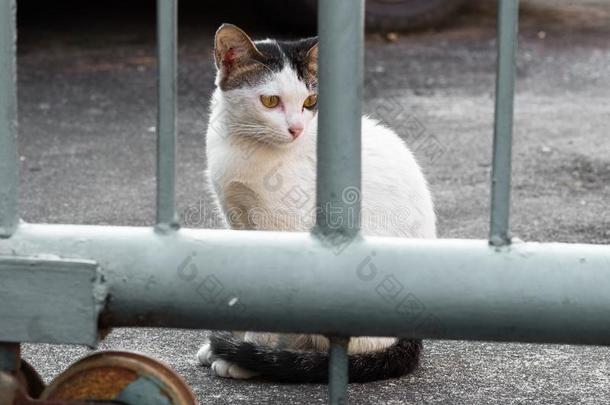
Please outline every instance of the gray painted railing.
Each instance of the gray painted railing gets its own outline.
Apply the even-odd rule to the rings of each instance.
[[[14,231],[18,224],[19,219],[18,208],[18,179],[19,173],[17,149],[17,118],[16,49],[16,9],[14,1],[2,0],[0,4],[0,238],[9,237]]]
[[[320,1],[318,14],[319,24],[319,104],[317,154],[317,215],[314,233],[331,246],[349,243],[351,239],[359,237],[361,202],[361,139],[364,45],[364,0],[342,0],[338,1]],[[349,338],[330,337],[329,398],[331,404],[345,404],[346,400],[348,366],[347,347]],[[331,222],[331,209],[340,216]],[[346,193],[353,193],[355,198],[345,199]]]
[[[514,88],[516,41],[518,20],[518,0],[499,0],[499,5],[497,26],[498,30],[498,46],[495,117],[494,130],[491,202],[490,242],[497,246],[510,243],[509,226],[510,194],[511,155],[513,120],[513,110]]]
[[[171,0],[157,0],[158,64],[158,107],[157,132],[157,229],[166,231],[178,228],[178,220],[175,205],[175,174],[176,140],[177,81],[177,1]]]
[[[362,335],[587,344],[610,344],[610,252],[607,246],[548,243],[509,242],[510,163],[517,12],[517,0],[499,0],[498,66],[493,164],[490,240],[421,240],[359,236],[358,223],[345,218],[338,229],[327,223],[324,209],[330,204],[341,207],[344,190],[360,192],[360,120],[362,95],[363,11],[361,0],[324,0],[320,2],[320,100],[317,203],[320,208],[316,226],[312,234],[244,231],[178,229],[174,200],[176,111],[176,0],[158,0],[159,48],[159,89],[157,226],[153,228],[29,224],[19,223],[17,206],[18,165],[16,140],[15,23],[14,0],[0,0],[0,239],[0,282],[0,298],[11,305],[0,305],[0,341],[68,343],[96,345],[98,326],[144,326],[321,333],[331,338],[329,395],[331,404],[346,403],[348,337]],[[0,364],[14,364],[14,345],[0,345]],[[359,215],[359,199],[340,212]],[[67,289],[65,280],[81,280]]]

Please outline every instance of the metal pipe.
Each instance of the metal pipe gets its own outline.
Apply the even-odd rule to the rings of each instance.
[[[341,246],[359,234],[361,215],[361,143],[364,40],[364,0],[327,0],[318,2],[319,55],[318,75],[319,79],[319,104],[317,150],[317,175],[316,226],[313,231],[327,246]],[[346,342],[333,340],[330,347],[329,404],[345,404],[347,400],[348,363]]]
[[[158,67],[158,106],[157,129],[157,208],[156,215],[157,229],[164,230],[174,229],[178,227],[178,220],[175,207],[175,171],[176,149],[176,120],[177,100],[176,93],[177,71],[177,0],[157,0]]]
[[[319,28],[319,103],[317,149],[317,218],[315,232],[331,243],[339,243],[358,234],[360,222],[361,159],[361,127],[364,25],[364,0],[327,0],[319,2],[318,24]]]
[[[11,236],[19,224],[18,199],[19,168],[17,146],[17,100],[16,67],[16,5],[15,0],[0,0],[0,238],[6,238]]]
[[[347,352],[348,348],[349,338],[337,337],[329,337],[330,342],[329,357],[329,384],[328,388],[329,394],[329,403],[332,405],[343,405],[347,404],[348,371],[349,361]]]
[[[12,238],[0,241],[0,256],[30,256],[51,254],[64,258],[90,259],[99,264],[109,296],[101,324],[112,326],[153,326],[309,333],[344,336],[399,336],[426,338],[595,344],[610,344],[610,248],[600,245],[514,242],[509,246],[493,247],[483,240],[428,240],[370,237],[355,240],[338,256],[317,238],[305,233],[184,229],[161,236],[149,228],[21,224]]]
[[[21,357],[21,348],[19,343],[0,342],[0,372],[14,372],[18,371],[20,367]]]
[[[511,150],[513,123],[513,112],[515,69],[516,40],[518,29],[518,0],[499,0],[497,23],[498,28],[497,39],[498,52],[497,61],[496,91],[492,173],[491,200],[490,244],[498,246],[510,243],[509,224],[510,198]]]

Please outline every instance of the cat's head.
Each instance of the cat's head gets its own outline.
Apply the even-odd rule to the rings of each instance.
[[[317,39],[313,38],[296,41],[278,41],[274,40],[252,41],[246,33],[234,25],[224,24],[216,32],[214,53],[217,70],[216,85],[220,91],[226,122],[232,134],[239,136],[244,136],[273,145],[289,145],[296,140],[306,136],[317,113],[317,58],[318,52]]]

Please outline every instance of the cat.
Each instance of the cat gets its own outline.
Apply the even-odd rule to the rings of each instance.
[[[224,24],[216,31],[214,55],[217,72],[206,139],[208,169],[207,177],[229,226],[234,229],[290,231],[309,231],[315,220],[316,146],[317,132],[317,70],[318,46],[316,37],[295,41],[264,40],[255,42],[243,31],[234,25]],[[425,238],[436,238],[436,219],[431,196],[425,177],[411,152],[395,132],[372,119],[362,117],[362,231],[364,235]],[[288,382],[326,382],[328,377],[328,339],[320,335],[211,332],[197,356],[200,363],[211,366],[214,373],[222,377],[245,379],[257,376],[267,379]],[[418,366],[422,345],[420,340],[384,337],[353,337],[348,344],[350,381],[362,382],[401,376],[414,370]]]

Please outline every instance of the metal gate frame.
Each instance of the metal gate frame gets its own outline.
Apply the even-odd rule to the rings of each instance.
[[[489,240],[422,240],[361,236],[357,224],[346,217],[360,211],[359,201],[347,208],[341,197],[343,189],[361,186],[360,136],[363,65],[363,0],[322,0],[319,9],[320,67],[317,205],[317,224],[311,233],[287,233],[179,228],[174,201],[176,122],[177,0],[158,0],[158,83],[157,222],[154,228],[33,224],[21,223],[18,210],[17,97],[15,50],[15,0],[0,0],[0,296],[0,360],[7,358],[16,342],[96,344],[101,327],[163,327],[317,333],[332,337],[329,394],[331,404],[346,403],[347,369],[346,346],[350,336],[366,335],[428,338],[608,345],[610,337],[610,248],[599,245],[521,242],[509,236],[511,141],[513,121],[514,66],[518,13],[518,0],[499,0],[498,27],[498,53]],[[331,208],[336,219],[331,225],[328,220]],[[0,367],[9,368],[4,359]]]

